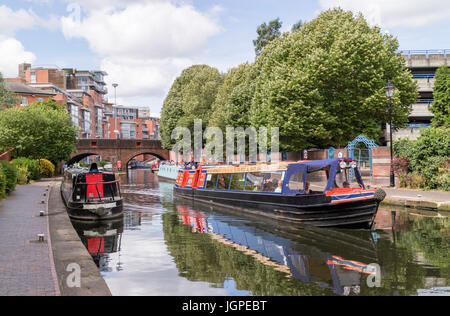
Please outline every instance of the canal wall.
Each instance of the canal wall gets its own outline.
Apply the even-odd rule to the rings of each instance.
[[[49,228],[54,260],[58,281],[62,296],[111,296],[111,293],[105,281],[101,275],[91,256],[86,249],[72,225],[61,196],[60,191],[60,181],[56,181],[52,184],[49,199]],[[75,285],[78,270],[80,273],[80,286]]]

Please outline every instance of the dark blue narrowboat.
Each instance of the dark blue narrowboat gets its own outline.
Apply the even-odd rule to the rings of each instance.
[[[386,193],[381,189],[370,189],[365,186],[356,162],[350,159],[332,159],[328,160],[270,163],[265,164],[245,165],[201,166],[195,169],[180,169],[174,189],[174,196],[213,204],[276,219],[323,227],[361,228],[372,229],[380,202],[384,200]]]

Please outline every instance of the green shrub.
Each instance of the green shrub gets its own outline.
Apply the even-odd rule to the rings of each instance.
[[[1,167],[0,168],[0,199],[1,199],[6,197],[6,177],[3,173],[3,171]]]
[[[5,174],[6,180],[6,185],[5,192],[7,195],[14,191],[15,188],[17,183],[17,178],[18,174],[17,170],[12,164],[7,161],[0,161],[0,167],[3,171],[4,176]]]
[[[38,160],[38,167],[40,167],[40,172],[41,176],[48,178],[50,178],[54,176],[55,171],[55,167],[53,164],[53,163],[46,159],[42,159]]]
[[[405,159],[411,160],[414,156],[415,148],[415,141],[412,141],[408,139],[400,139],[400,140],[393,142],[393,151],[395,156],[400,158]]]
[[[414,152],[413,157],[411,161],[413,170],[418,173],[422,173],[422,169],[427,167],[430,164],[427,160],[431,157],[450,157],[450,128],[444,127],[429,127],[423,131],[421,135],[415,144],[413,152]]]
[[[448,190],[448,183],[446,186],[446,180],[450,174],[450,160],[446,157],[428,157],[422,164],[421,173],[425,180],[425,188],[430,189],[439,189]],[[447,189],[444,188],[447,186]]]
[[[12,164],[18,169],[21,167],[26,167],[29,173],[29,176],[31,180],[37,180],[39,179],[39,175],[38,164],[37,160],[30,159],[22,157],[20,157],[12,161]]]
[[[419,174],[412,174],[407,177],[407,181],[409,184],[409,188],[414,189],[419,189],[424,188],[425,182],[425,180],[423,176]]]
[[[29,181],[29,175],[28,168],[26,167],[18,167],[18,181],[17,179],[18,184],[23,185],[27,184]]]

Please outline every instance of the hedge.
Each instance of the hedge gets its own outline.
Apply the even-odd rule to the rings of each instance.
[[[40,168],[40,172],[41,176],[43,176],[49,178],[53,177],[55,172],[55,167],[53,164],[53,163],[46,159],[42,159],[38,160],[38,168]]]
[[[5,191],[5,195],[9,195],[10,193],[14,191],[15,188],[17,183],[18,173],[17,169],[10,163],[7,161],[0,161],[0,169],[1,169],[6,181]]]
[[[5,198],[6,196],[6,177],[3,172],[3,170],[0,166],[0,199]]]
[[[27,176],[29,181],[30,180],[37,180],[39,179],[39,175],[38,164],[37,160],[30,159],[22,157],[20,157],[12,161],[12,164],[20,171],[21,168],[26,168],[28,173]]]

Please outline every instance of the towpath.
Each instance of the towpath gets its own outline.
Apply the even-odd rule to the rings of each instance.
[[[6,199],[0,202],[0,296],[58,296],[60,293],[49,236],[49,225],[47,216],[40,216],[40,211],[48,212],[48,204],[49,186],[53,182],[44,180],[25,186],[17,186],[15,191]],[[38,242],[38,234],[45,234],[44,242]]]
[[[386,191],[387,195],[384,203],[387,204],[411,207],[416,208],[420,208],[436,210],[441,211],[450,211],[450,192],[427,191],[403,189],[382,188]]]

